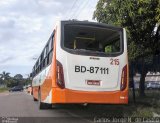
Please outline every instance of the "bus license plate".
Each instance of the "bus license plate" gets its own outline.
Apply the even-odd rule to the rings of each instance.
[[[91,85],[100,86],[100,81],[98,80],[87,80],[87,85]]]

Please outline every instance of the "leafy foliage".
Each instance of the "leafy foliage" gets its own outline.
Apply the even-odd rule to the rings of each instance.
[[[22,80],[23,78],[24,77],[20,74],[17,74],[13,77],[18,80]]]
[[[2,84],[7,85],[8,82],[10,78],[10,73],[3,71],[0,75],[1,80],[0,78],[1,85]]]
[[[154,61],[152,56],[158,53],[160,53],[160,42],[158,38],[160,36],[156,36],[159,34],[154,35],[153,31],[155,27],[156,24],[160,24],[160,0],[99,0],[97,4],[97,7],[94,13],[94,14],[93,18],[100,22],[115,25],[125,27],[128,35],[128,47],[129,61],[135,61],[131,63],[133,63],[138,62],[137,69],[138,73],[139,71],[141,75],[140,82],[140,95],[145,95],[144,92],[144,86],[145,78],[146,74],[151,66],[149,65],[153,64],[153,60]]]
[[[0,78],[4,80],[6,80],[10,78],[10,73],[3,71],[1,75],[0,73]]]
[[[95,19],[99,22],[125,27],[127,29],[128,39],[128,43],[129,57],[131,60],[136,58],[139,57],[154,53],[158,50],[160,49],[160,41],[158,45],[155,39],[156,38],[153,34],[153,30],[156,24],[160,22],[160,0],[99,0],[96,10],[93,17]]]
[[[21,74],[17,74],[13,77],[10,76],[10,73],[4,71],[4,73],[3,71],[1,75],[0,73],[0,85],[6,85],[7,87],[11,87],[19,85],[23,85],[21,86],[31,84],[31,81],[28,76],[28,78],[23,78],[23,77]]]

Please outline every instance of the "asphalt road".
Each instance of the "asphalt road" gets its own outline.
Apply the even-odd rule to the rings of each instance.
[[[25,122],[27,123],[29,122],[38,123],[42,122],[41,123],[45,122],[45,123],[54,121],[54,123],[58,122],[59,123],[88,123],[95,122],[95,118],[98,116],[102,116],[105,113],[104,106],[100,105],[95,105],[91,106],[88,108],[83,108],[79,105],[72,105],[74,104],[66,105],[61,105],[51,109],[41,110],[38,109],[38,102],[34,102],[33,99],[33,97],[25,92],[16,92],[8,93],[10,92],[6,92],[4,93],[0,93],[0,123],[2,122],[5,123],[5,121],[9,120],[18,122],[19,123],[27,121]]]

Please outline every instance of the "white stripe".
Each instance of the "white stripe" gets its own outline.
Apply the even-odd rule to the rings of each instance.
[[[49,93],[49,94],[43,102],[46,103],[52,103],[52,88],[50,92]]]

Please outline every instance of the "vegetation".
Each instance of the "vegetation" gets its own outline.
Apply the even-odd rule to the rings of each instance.
[[[160,23],[160,0],[100,0],[98,1],[96,10],[95,10],[93,18],[100,22],[115,25],[121,26],[126,28],[128,36],[128,42],[129,60],[135,62],[133,61],[139,62],[137,71],[141,74],[140,83],[140,96],[144,96],[145,95],[144,91],[145,87],[144,85],[146,73],[150,70],[146,68],[146,64],[153,62],[152,56],[160,53],[160,42],[158,38],[158,33],[156,34],[153,33],[156,24]]]
[[[4,70],[1,75],[0,73],[0,84],[2,85],[6,85],[8,82],[10,78],[10,73],[6,73]]]
[[[4,88],[0,88],[0,93],[7,91],[8,91],[8,88],[2,87]]]
[[[3,71],[1,75],[0,73],[0,87],[4,87],[4,91],[6,87],[10,87],[8,88],[15,86],[21,85],[22,86],[26,85],[31,84],[31,81],[28,76],[28,78],[22,78],[24,77],[20,74],[17,74],[13,77],[10,76],[10,73],[4,71],[4,73]],[[1,89],[2,91],[2,88]]]

